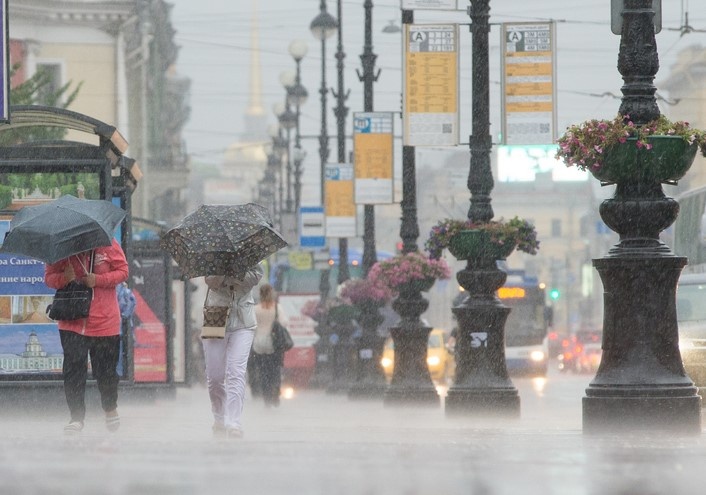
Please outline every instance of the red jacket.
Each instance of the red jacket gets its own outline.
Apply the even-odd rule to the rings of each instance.
[[[60,330],[66,330],[94,337],[114,336],[120,333],[121,318],[116,291],[116,286],[129,278],[128,265],[124,254],[118,242],[114,238],[111,246],[96,248],[93,272],[96,276],[96,282],[93,292],[93,297],[88,318],[68,321],[57,321]],[[90,250],[45,266],[45,282],[48,287],[56,289],[62,288],[68,283],[64,274],[64,270],[68,262],[72,265],[77,279],[81,279],[86,273],[81,263],[88,269],[90,262]]]

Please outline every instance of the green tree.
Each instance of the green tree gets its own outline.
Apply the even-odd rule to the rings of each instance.
[[[53,79],[51,73],[45,69],[40,68],[33,76],[11,89],[10,94],[10,105],[41,105],[59,108],[67,108],[75,101],[83,82],[77,84],[72,90],[73,81],[70,81],[56,90],[52,90]],[[0,146],[5,146],[27,142],[53,140],[60,140],[66,135],[66,129],[57,127],[30,126],[16,129],[9,129],[0,133]],[[12,77],[21,66],[18,62],[11,68],[10,77]]]

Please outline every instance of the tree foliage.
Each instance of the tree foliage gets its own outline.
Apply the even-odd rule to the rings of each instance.
[[[77,84],[72,90],[73,81],[70,81],[55,90],[52,88],[53,80],[52,74],[44,68],[39,68],[30,78],[11,89],[10,94],[10,105],[40,105],[59,108],[67,108],[75,101],[83,82]],[[57,127],[34,126],[22,127],[24,128],[10,129],[0,133],[0,146],[5,146],[27,142],[53,140],[61,140],[66,134],[66,129]],[[18,62],[11,68],[10,77],[12,77],[21,66]]]

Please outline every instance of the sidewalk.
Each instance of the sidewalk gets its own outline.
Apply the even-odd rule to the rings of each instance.
[[[154,403],[125,403],[120,406],[122,425],[117,434],[106,433],[100,411],[90,412],[82,436],[67,439],[61,430],[67,415],[63,409],[1,418],[0,476],[4,493],[68,495],[305,494],[425,495],[429,494],[516,495],[550,494],[575,495],[702,494],[704,489],[701,473],[706,459],[706,435],[694,438],[634,437],[587,437],[581,433],[579,401],[545,391],[532,395],[528,381],[515,381],[523,401],[521,420],[446,419],[441,408],[385,408],[380,401],[351,401],[344,395],[330,395],[320,391],[304,391],[275,409],[266,409],[261,401],[248,397],[244,418],[245,438],[241,440],[213,440],[207,391],[201,386],[179,389],[175,399],[162,399]],[[583,381],[571,386],[581,393]]]

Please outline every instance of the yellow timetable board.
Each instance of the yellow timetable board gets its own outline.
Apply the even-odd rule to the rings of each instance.
[[[509,145],[540,145],[553,143],[556,138],[556,101],[555,46],[554,23],[506,23],[502,25],[502,42],[503,60],[502,83],[502,143]]]
[[[458,143],[458,26],[454,24],[432,25],[405,24],[404,82],[404,140],[406,145],[421,146],[452,146]]]

